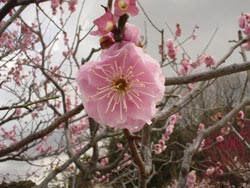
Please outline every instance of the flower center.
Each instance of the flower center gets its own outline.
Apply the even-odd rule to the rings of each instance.
[[[117,78],[119,79],[114,80],[114,85],[115,89],[122,92],[126,92],[128,89],[128,84],[126,79],[122,78]]]
[[[118,3],[118,5],[121,9],[125,11],[128,7],[128,5],[122,0],[120,0]]]
[[[108,21],[106,24],[105,29],[107,31],[112,31],[114,26],[113,22],[112,21]]]

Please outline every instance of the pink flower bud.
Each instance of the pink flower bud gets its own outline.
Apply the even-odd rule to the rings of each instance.
[[[168,39],[166,42],[166,44],[167,48],[172,49],[174,48],[174,41],[172,39]]]
[[[206,56],[204,59],[204,61],[206,65],[206,67],[209,67],[215,64],[215,58],[212,56]]]
[[[181,24],[176,24],[176,32],[175,33],[176,37],[180,37],[182,32],[180,25]]]
[[[221,135],[216,137],[216,141],[220,143],[224,141],[224,137]]]
[[[246,17],[243,15],[241,15],[238,19],[238,24],[241,29],[244,29],[246,25]]]
[[[238,113],[238,117],[241,119],[244,118],[244,112],[243,111],[239,111]]]

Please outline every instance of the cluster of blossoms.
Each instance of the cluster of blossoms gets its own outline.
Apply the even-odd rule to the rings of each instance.
[[[238,21],[239,26],[242,30],[243,28],[244,34],[249,35],[250,33],[250,13],[242,13],[238,20]]]
[[[17,134],[16,131],[17,133],[16,129],[17,129],[16,125],[14,125],[12,130],[9,131],[2,127],[1,128],[2,133],[1,137],[5,140],[9,140],[15,143],[16,142],[17,142],[16,136],[17,138]]]
[[[88,126],[89,125],[88,120],[88,118],[86,117],[82,119],[81,119],[79,124],[76,124],[72,126],[71,127],[70,129],[72,134],[74,135],[75,139],[79,139],[81,138],[84,131]]]
[[[20,29],[15,29],[5,30],[2,34],[1,32],[0,43],[0,52],[3,53],[13,52],[20,49],[25,52],[27,52],[27,50],[33,50],[35,49],[35,45],[39,40],[32,30],[35,30],[37,26],[34,24],[33,24],[30,26],[27,25],[19,22],[18,21],[14,24]],[[7,24],[6,22],[2,21],[0,23],[0,28]],[[19,36],[20,34],[20,37],[16,37]]]
[[[155,153],[158,154],[162,153],[167,147],[165,144],[169,139],[171,134],[173,133],[174,127],[178,118],[179,120],[181,117],[181,116],[177,114],[173,114],[175,115],[170,116],[169,120],[169,124],[167,126],[165,130],[165,132],[162,136],[162,137],[159,141],[159,143],[154,145],[154,149],[153,147]]]
[[[0,38],[0,48],[3,49],[7,49],[11,51],[15,51],[14,50],[16,46],[16,40],[15,36],[16,36],[18,32],[16,31],[12,31],[14,32],[3,32],[3,33]],[[1,23],[0,25],[1,27]]]
[[[161,100],[164,94],[164,78],[159,64],[156,60],[149,56],[139,44],[140,38],[140,34],[139,30],[136,26],[129,24],[120,25],[128,15],[134,15],[138,14],[138,9],[135,4],[135,0],[116,0],[114,14],[107,8],[105,14],[93,22],[99,28],[91,34],[101,36],[100,42],[103,49],[99,61],[92,61],[82,65],[76,76],[76,80],[80,90],[85,109],[89,117],[91,117],[100,124],[122,129],[126,128],[132,131],[138,131],[143,127],[145,123],[150,123],[156,112],[156,103]]]
[[[47,154],[48,153],[52,150],[52,146],[51,145],[47,147],[47,137],[46,136],[42,138],[41,142],[36,148],[36,150],[43,154]]]
[[[245,126],[245,123],[243,119],[244,117],[244,112],[243,111],[239,111],[238,115],[237,119],[238,117],[237,125],[242,128],[246,127]]]
[[[229,134],[230,132],[230,127],[226,126],[224,126],[221,130],[221,135],[220,135],[216,137],[216,141],[220,143],[224,141],[224,136]],[[242,128],[244,127],[244,122],[240,121],[240,120],[244,118],[244,113],[243,111],[239,111],[238,114],[239,121],[237,123],[238,126]],[[219,119],[223,118],[220,116],[222,116],[219,112],[220,117],[219,118]],[[218,117],[218,114],[217,115]]]
[[[210,67],[214,65],[215,65],[216,61],[214,57],[210,55],[204,54],[199,55],[196,60],[193,60],[189,58],[184,57],[185,53],[184,52],[183,57],[178,65],[178,74],[182,76],[188,74],[191,70],[195,69],[201,65],[205,64],[205,67]],[[181,45],[179,41],[176,45],[177,38],[181,36],[182,32],[181,26],[178,24],[176,24],[176,29],[174,39],[168,38],[164,44],[165,45],[159,45],[159,54],[160,54],[165,58],[163,59],[168,59],[168,61],[176,62],[178,53],[179,53],[179,48],[177,47]],[[196,24],[195,26],[190,37],[194,40],[197,38],[196,31],[199,28]]]
[[[132,162],[131,161],[131,156],[129,154],[125,153],[124,156],[124,158],[117,167],[111,170],[111,172],[104,174],[103,175],[100,171],[96,171],[96,176],[95,174],[94,181],[97,183],[108,183],[110,180],[112,175],[115,175],[119,173],[125,169],[126,167],[130,166]],[[109,163],[109,159],[106,157],[101,160],[100,165],[102,165],[103,166],[108,164]]]
[[[186,186],[187,184],[187,188],[195,188],[196,179],[197,179],[196,175],[196,171],[195,170],[191,170],[193,171],[189,172],[187,179]]]
[[[205,171],[205,175],[209,177],[214,176],[222,176],[224,172],[223,171],[221,168],[221,163],[219,162],[213,167],[211,167],[207,168],[206,173]]]
[[[51,6],[53,15],[55,15],[57,11],[57,8],[60,7],[61,10],[63,8],[59,6],[63,3],[63,1],[61,0],[51,0]],[[68,2],[67,0],[68,4],[69,8],[68,6],[69,11],[73,12],[77,9],[75,7],[78,1],[79,0],[68,0]]]
[[[242,29],[244,34],[249,35],[250,35],[250,13],[242,13],[238,20],[238,24],[240,28],[241,29]],[[249,51],[250,51],[250,41],[248,40],[249,41],[245,42],[242,46],[244,50]]]
[[[210,55],[208,55],[202,54],[204,55],[199,56],[196,61],[193,62],[191,59],[187,59],[183,58],[180,63],[181,67],[178,73],[180,74],[178,75],[185,75],[191,71],[191,70],[196,68],[203,64],[207,67],[211,67],[211,66],[215,65],[216,61],[214,57]]]

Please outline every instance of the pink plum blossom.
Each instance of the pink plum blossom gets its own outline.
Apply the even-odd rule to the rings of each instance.
[[[196,178],[196,172],[197,171],[193,170],[188,174],[186,185],[187,185],[187,188],[194,188],[195,186],[197,176]]]
[[[180,63],[181,64],[181,68],[179,72],[180,75],[185,75],[192,69],[191,62],[191,61],[186,59],[182,59]]]
[[[77,9],[75,8],[78,1],[79,0],[70,0],[68,1],[69,9],[72,13],[73,12]]]
[[[51,0],[51,6],[53,13],[54,16],[56,13],[56,9],[60,4],[60,0]]]
[[[199,130],[201,130],[205,128],[205,125],[203,123],[199,123],[198,131]]]
[[[212,56],[207,56],[204,58],[204,62],[206,65],[206,67],[209,67],[215,64],[215,58]]]
[[[224,137],[221,135],[216,137],[216,141],[220,143],[224,141]]]
[[[166,44],[167,48],[171,48],[169,49],[174,48],[174,41],[172,39],[168,39],[166,42]]]
[[[250,41],[248,39],[248,41],[242,44],[242,48],[246,51],[250,51]]]
[[[176,123],[177,119],[181,119],[182,117],[182,116],[178,114],[174,114],[170,116],[169,119],[169,123],[174,125]]]
[[[207,169],[205,173],[207,176],[211,176],[215,171],[215,168],[213,167],[211,167]]]
[[[245,27],[244,34],[249,35],[250,33],[250,25],[248,25]]]
[[[243,111],[239,111],[238,113],[238,117],[241,119],[244,118],[244,112]]]
[[[8,139],[14,142],[14,143],[17,142],[16,135],[17,134],[16,131],[17,133],[16,129],[17,129],[16,125],[14,125],[12,130],[9,131],[2,127],[1,128],[2,133],[1,137],[4,139]]]
[[[100,163],[101,166],[104,166],[108,164],[109,163],[109,159],[106,157],[102,159]]]
[[[118,149],[122,149],[123,147],[122,143],[117,143],[116,145]]]
[[[194,69],[200,66],[204,61],[205,55],[204,54],[199,56],[198,56],[196,60],[191,64],[192,68],[194,68]]]
[[[165,134],[170,135],[173,133],[174,126],[175,125],[171,124],[167,126]]]
[[[244,33],[247,35],[249,35],[250,33],[250,13],[245,13],[241,14],[241,15],[238,20],[238,24],[241,29],[243,29]]]
[[[174,124],[173,125],[175,124],[178,117],[178,115],[176,114],[174,114],[170,116],[169,119],[170,124]]]
[[[163,152],[164,150],[165,152],[166,146],[166,145],[159,144],[155,144],[153,150],[154,148],[154,152],[157,154],[159,154]]]
[[[244,29],[246,25],[247,20],[246,19],[245,15],[243,13],[238,19],[238,24],[241,29]]]
[[[94,31],[91,32],[92,35],[105,35],[112,31],[114,29],[116,22],[115,16],[111,13],[110,9],[107,9],[106,13],[100,17],[95,20],[94,19],[94,23],[98,28],[98,30]]]
[[[176,37],[180,37],[182,32],[180,25],[181,24],[176,24],[176,29],[175,33]]]
[[[73,125],[70,129],[72,134],[75,136],[80,138],[82,135],[85,129],[89,126],[88,117],[84,117],[86,118],[82,118],[79,124]]]
[[[161,100],[164,94],[164,78],[159,63],[144,52],[142,48],[137,47],[133,42],[123,42],[114,44],[108,49],[103,51],[100,61],[93,61],[81,66],[76,78],[81,93],[84,106],[87,114],[100,124],[107,125],[111,127],[123,129],[126,128],[132,131],[138,131],[143,127],[145,123],[150,123],[156,111],[156,103]]]
[[[134,45],[138,45],[140,41],[141,35],[141,34],[138,27],[132,24],[126,23],[125,27],[124,36],[123,40],[126,41],[130,41],[134,43],[136,44]]]
[[[226,126],[221,129],[221,134],[224,136],[230,133],[230,127]]]
[[[17,116],[20,116],[22,111],[21,108],[16,108],[16,112],[15,110]]]
[[[139,9],[136,6],[136,0],[115,0],[114,9],[115,7],[115,15],[120,16],[121,16],[126,13],[127,13],[133,16],[137,15],[139,13]]]
[[[173,49],[168,49],[167,55],[171,58],[169,59],[175,59],[177,55],[178,51],[177,48],[171,48]]]
[[[166,42],[166,45],[168,50],[167,51],[167,55],[168,55],[170,59],[175,59],[177,55],[178,51],[178,50],[174,45],[174,41],[172,39],[168,39]]]

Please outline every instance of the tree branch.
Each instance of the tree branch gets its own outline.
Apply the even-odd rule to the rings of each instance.
[[[74,109],[70,111],[69,111],[62,116],[57,119],[48,127],[47,128],[40,131],[34,133],[26,137],[20,141],[6,148],[0,150],[0,157],[2,157],[14,151],[17,151],[26,145],[38,139],[43,137],[51,132],[56,129],[59,125],[63,123],[73,116],[79,113],[83,110],[83,104],[79,105]]]
[[[146,180],[148,175],[144,165],[144,162],[138,152],[137,147],[136,149],[135,138],[130,133],[128,129],[123,129],[123,132],[128,142],[129,147],[131,151],[132,157],[134,161],[138,168],[139,172],[139,188],[146,188]]]
[[[6,4],[5,2],[5,4],[0,10],[0,21],[2,21],[2,20],[11,10],[17,6],[24,5],[28,5],[34,3],[41,3],[49,0],[9,0],[9,2],[8,0]]]
[[[199,73],[187,76],[177,77],[171,77],[165,78],[165,86],[176,85],[186,84],[191,83],[208,80],[216,78],[223,76],[229,75],[231,74],[245,71],[250,70],[250,62],[244,62],[246,63],[236,64],[235,64],[227,66],[213,70],[211,70],[201,73]]]

